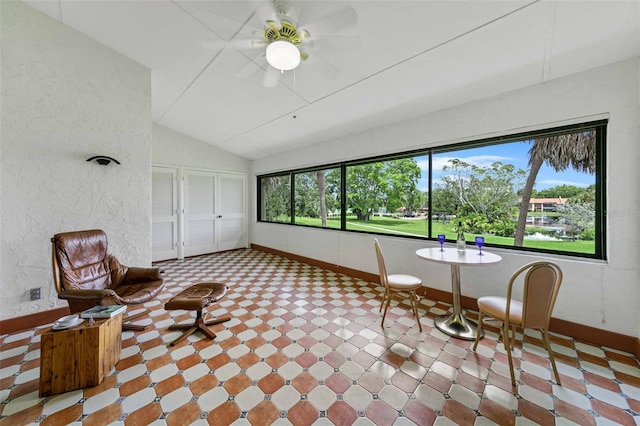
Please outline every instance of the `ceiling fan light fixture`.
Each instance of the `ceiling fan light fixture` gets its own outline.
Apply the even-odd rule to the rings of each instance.
[[[295,45],[288,41],[284,40],[276,40],[269,44],[266,49],[266,59],[269,64],[282,72],[294,69],[300,64],[301,56],[299,49]]]

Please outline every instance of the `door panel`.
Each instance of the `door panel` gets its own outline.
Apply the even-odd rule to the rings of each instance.
[[[220,195],[218,223],[219,234],[218,251],[247,247],[248,243],[247,228],[246,185],[246,175],[241,175],[227,174],[219,173],[219,187]]]
[[[178,218],[177,170],[177,169],[153,167],[152,172],[152,261],[157,261],[177,258],[178,236],[177,230]]]
[[[191,256],[209,253],[218,251],[216,239],[216,228],[215,224],[216,214],[216,173],[199,171],[185,171],[184,180],[184,256]]]

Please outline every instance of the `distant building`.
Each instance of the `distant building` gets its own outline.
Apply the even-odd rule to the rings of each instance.
[[[557,206],[566,204],[566,200],[561,197],[556,198],[531,198],[529,201],[529,206],[528,210],[534,212],[555,212],[557,207]]]

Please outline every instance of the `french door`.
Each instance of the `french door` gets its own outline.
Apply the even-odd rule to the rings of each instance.
[[[159,249],[157,253],[154,248],[154,260],[185,257],[244,247],[248,244],[246,190],[246,174],[225,173],[203,170],[180,168],[175,170],[177,174],[178,202],[176,223],[177,235],[176,253],[171,257],[167,257],[170,253],[160,250],[160,239],[158,243]],[[164,189],[158,189],[160,199],[166,198],[167,185],[158,179],[159,186]],[[166,238],[158,232],[158,239]],[[156,235],[154,226],[154,247]],[[154,179],[154,198],[156,196]]]

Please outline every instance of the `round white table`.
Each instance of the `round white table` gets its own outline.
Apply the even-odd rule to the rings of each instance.
[[[451,266],[453,304],[453,312],[450,316],[439,317],[434,320],[436,327],[446,334],[455,337],[466,340],[475,340],[477,333],[477,326],[472,322],[466,319],[462,312],[460,300],[460,266],[481,266],[494,264],[499,262],[502,258],[498,255],[484,251],[479,256],[479,250],[475,249],[467,249],[465,253],[459,254],[456,248],[444,248],[443,252],[439,247],[434,247],[416,250],[416,255],[426,260],[438,263],[447,264]]]

